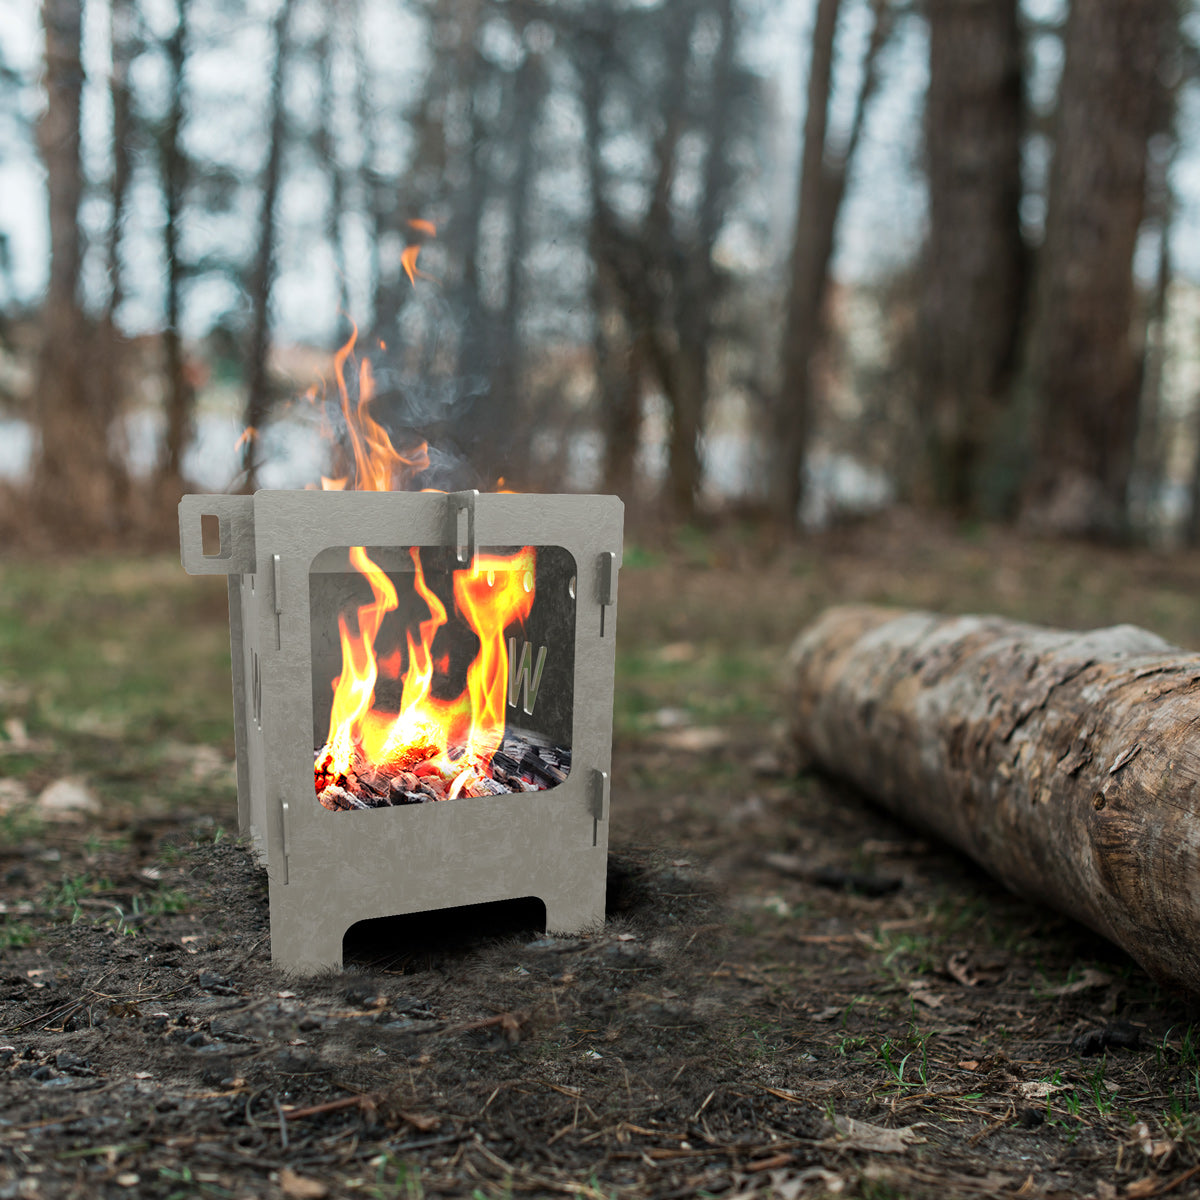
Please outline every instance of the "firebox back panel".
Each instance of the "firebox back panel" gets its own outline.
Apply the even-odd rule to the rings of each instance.
[[[534,602],[526,619],[504,628],[504,645],[516,658],[508,663],[507,725],[569,749],[572,739],[577,571],[573,554],[559,546],[538,546],[531,588]],[[329,736],[334,687],[343,670],[342,623],[351,637],[359,636],[358,610],[374,600],[368,579],[349,563],[350,547],[333,547],[317,555],[312,564],[309,583],[313,677],[313,746],[319,749]],[[410,547],[364,547],[367,558],[384,572],[396,591],[396,608],[384,617],[373,647],[379,666],[375,687],[375,707],[392,713],[399,710],[403,679],[410,666],[407,648],[409,635],[419,645],[421,623],[431,621],[430,606],[415,587],[416,565]],[[461,569],[450,546],[416,547],[424,583],[443,605],[446,620],[433,639],[432,652],[438,667],[431,693],[439,699],[451,699],[464,691],[467,669],[479,649],[479,641],[455,607],[453,573]],[[498,557],[514,553],[515,547],[480,547],[479,554]]]

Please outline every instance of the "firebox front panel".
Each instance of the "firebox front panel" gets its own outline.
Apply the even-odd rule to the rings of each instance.
[[[249,497],[186,497],[180,508],[184,565],[195,573],[240,573],[241,649],[243,687],[234,689],[248,762],[238,781],[250,790],[247,829],[265,847],[271,891],[272,952],[276,963],[302,973],[340,965],[343,933],[361,919],[533,895],[546,902],[548,929],[575,932],[603,922],[617,573],[620,564],[622,505],[612,497],[377,493],[262,492]],[[570,724],[571,772],[561,787],[525,794],[386,808],[350,821],[313,803],[313,743],[321,728],[313,686],[322,651],[313,644],[313,591],[322,555],[343,555],[349,546],[448,549],[462,567],[486,547],[537,546],[566,554],[554,575],[574,563],[573,634],[561,634],[573,647]],[[213,513],[229,532],[228,554],[220,561],[203,553],[199,517]],[[231,642],[239,637],[231,613]]]

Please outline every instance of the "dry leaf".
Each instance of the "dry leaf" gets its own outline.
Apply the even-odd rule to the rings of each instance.
[[[1128,1185],[1125,1194],[1128,1200],[1139,1200],[1156,1195],[1163,1182],[1157,1177],[1149,1176],[1133,1182]]]
[[[81,820],[85,815],[99,812],[99,803],[95,795],[80,778],[71,777],[57,780],[46,787],[37,798],[37,808],[42,816],[54,820]]]
[[[980,982],[980,976],[969,967],[968,960],[969,956],[966,951],[957,951],[947,959],[946,968],[951,977],[964,986],[970,987],[977,986]]]
[[[835,1116],[832,1121],[838,1136],[823,1144],[844,1149],[852,1149],[875,1153],[904,1153],[910,1145],[925,1143],[925,1139],[913,1131],[924,1123],[902,1128],[890,1129],[845,1117]]]
[[[427,1133],[437,1129],[440,1124],[440,1118],[436,1116],[428,1116],[416,1114],[401,1110],[396,1114],[402,1119],[420,1132]]]
[[[823,1022],[831,1020],[839,1016],[845,1011],[844,1007],[835,1005],[823,1009],[819,1012],[811,1014],[810,1019],[819,1022]]]
[[[291,1197],[295,1200],[323,1200],[328,1194],[329,1189],[326,1185],[316,1180],[301,1176],[290,1169],[285,1167],[281,1170],[279,1180],[281,1188],[287,1196]]]
[[[1140,1122],[1131,1127],[1131,1132],[1145,1155],[1152,1158],[1164,1158],[1176,1148],[1176,1143],[1168,1139],[1162,1139],[1156,1140],[1152,1138],[1149,1128],[1145,1122]]]
[[[942,997],[930,991],[924,986],[913,987],[909,994],[910,999],[914,1002],[929,1008],[937,1008],[942,1006],[943,1002]]]
[[[1078,979],[1066,984],[1056,987],[1038,989],[1044,997],[1059,997],[1077,994],[1094,988],[1106,986],[1112,982],[1112,977],[1106,973],[1093,968],[1086,968]]]
[[[730,739],[729,733],[725,730],[714,727],[685,727],[668,730],[654,737],[654,744],[667,749],[699,754],[709,752],[725,746]]]
[[[1068,1090],[1068,1085],[1051,1083],[1047,1080],[1020,1082],[1016,1084],[1016,1092],[1026,1100],[1038,1100],[1047,1098],[1057,1092]]]
[[[795,1172],[786,1169],[774,1171],[770,1174],[771,1186],[770,1196],[779,1200],[797,1200],[805,1192],[813,1193],[809,1189],[818,1189],[826,1195],[839,1194],[845,1189],[845,1181],[835,1173],[822,1167],[814,1166]]]

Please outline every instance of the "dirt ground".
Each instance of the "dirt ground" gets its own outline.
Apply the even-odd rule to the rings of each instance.
[[[1194,1000],[1153,983],[1124,955],[1079,926],[1003,892],[969,862],[830,781],[789,773],[779,728],[787,700],[778,665],[791,636],[827,602],[865,598],[955,611],[988,610],[1077,627],[1128,619],[1200,646],[1200,558],[1031,544],[987,532],[967,539],[895,521],[780,551],[742,530],[682,536],[655,553],[630,543],[622,576],[607,926],[594,936],[547,939],[524,908],[412,918],[356,938],[343,974],[299,981],[271,968],[266,879],[236,835],[227,690],[222,594],[165,559],[113,567],[29,563],[1,575],[0,705],[4,711],[0,796],[0,1197],[720,1197],[1177,1196],[1200,1194],[1200,1032]],[[151,625],[202,630],[185,655],[193,700],[174,669],[160,696],[148,677],[120,703],[137,718],[123,727],[101,702],[79,713],[62,696],[92,693],[85,664],[73,680],[65,628],[93,613],[89,646],[134,678],[121,647]],[[100,796],[99,811],[73,821],[39,816],[34,801],[65,767]],[[66,657],[39,674],[22,657],[41,636]]]

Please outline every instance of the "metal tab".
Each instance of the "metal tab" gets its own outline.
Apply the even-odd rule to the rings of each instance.
[[[597,562],[597,599],[600,606],[600,636],[605,637],[608,624],[606,620],[607,610],[616,600],[616,555],[610,551],[600,553]]]
[[[290,809],[287,801],[281,801],[282,849],[282,883],[286,885],[289,881],[290,830]]]
[[[613,552],[609,551],[600,554],[598,559],[597,592],[598,601],[601,605],[606,606],[614,603],[616,599],[616,557]]]
[[[273,595],[276,631],[276,649],[281,649],[281,615],[283,610],[282,601],[282,575],[281,558],[280,554],[273,554],[272,559]]]
[[[473,561],[476,551],[475,515],[478,492],[474,490],[448,493],[449,513],[449,542],[455,549],[456,562],[461,566],[469,565]]]
[[[599,769],[591,769],[588,788],[591,814],[593,818],[593,846],[598,845],[598,826],[600,821],[607,819],[610,792],[609,785],[609,776],[607,772]]]

